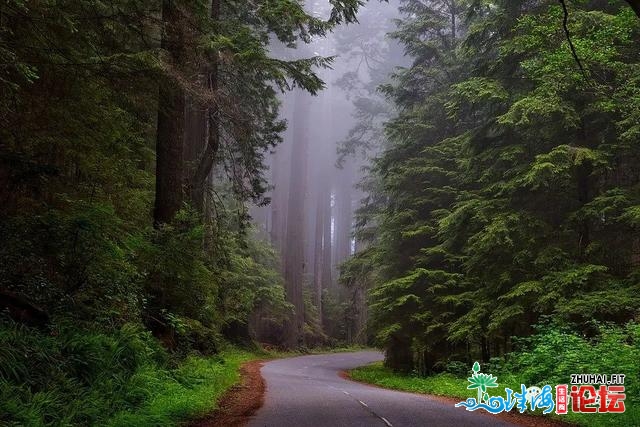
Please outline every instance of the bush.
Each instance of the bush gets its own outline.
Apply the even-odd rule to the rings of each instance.
[[[91,321],[117,326],[139,319],[142,295],[140,281],[141,272],[134,262],[134,243],[140,236],[129,233],[116,213],[113,206],[107,203],[90,203],[78,201],[69,204],[68,210],[52,209],[40,214],[0,219],[0,280],[0,290],[5,290],[20,296],[51,314],[63,315],[76,320]]]
[[[43,332],[4,320],[0,325],[0,340],[3,344],[0,349],[0,422],[12,425],[45,425],[58,423],[84,425],[95,424],[117,411],[133,408],[144,400],[145,392],[141,392],[140,377],[151,369],[162,369],[169,358],[153,338],[136,325],[128,324],[110,334],[99,332],[88,332],[62,327],[47,334]]]
[[[128,324],[113,332],[82,331],[68,326],[48,333],[6,321],[0,321],[0,403],[0,426],[94,425],[143,426],[175,425],[178,421],[202,415],[213,409],[216,401],[238,378],[238,369],[241,362],[252,357],[248,352],[228,351],[215,359],[190,356],[182,360],[176,368],[171,368],[172,360],[152,336],[138,325]]]
[[[454,375],[458,377],[463,377],[468,374],[470,369],[467,363],[462,362],[458,361],[451,361],[446,364],[445,371],[450,374]]]
[[[217,353],[219,344],[222,341],[219,333],[213,329],[203,326],[199,321],[191,319],[185,318],[181,319],[181,326],[176,329],[176,348],[180,350],[190,349],[198,351],[201,355],[212,355]]]
[[[589,373],[616,374],[621,373],[626,375],[625,383],[628,401],[640,402],[640,325],[632,322],[623,327],[597,324],[598,335],[590,340],[557,326],[547,326],[539,328],[539,334],[520,340],[524,346],[523,350],[511,354],[504,369],[516,373],[528,384],[564,384],[570,382],[570,374]]]

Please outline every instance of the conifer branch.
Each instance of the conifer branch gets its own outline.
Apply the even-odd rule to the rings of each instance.
[[[563,29],[571,51],[573,57],[585,79],[585,80],[589,81],[589,76],[580,59],[578,55],[573,42],[571,36],[568,26],[569,12],[565,0],[558,0],[562,7],[563,11]]]

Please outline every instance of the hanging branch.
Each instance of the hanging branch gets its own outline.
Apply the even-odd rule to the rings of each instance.
[[[582,63],[578,55],[572,40],[568,25],[569,14],[567,6],[565,0],[558,0],[561,5],[563,9],[563,27],[571,52],[573,57],[585,79],[585,80],[589,81],[589,76]]]

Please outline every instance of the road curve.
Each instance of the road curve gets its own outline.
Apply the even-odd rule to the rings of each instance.
[[[451,404],[430,397],[382,389],[343,379],[339,376],[339,372],[381,360],[382,356],[379,352],[365,351],[364,352],[315,355],[278,360],[266,363],[261,371],[267,385],[264,405],[249,422],[249,427],[365,427],[456,426],[510,426],[514,425],[490,416],[468,412]]]

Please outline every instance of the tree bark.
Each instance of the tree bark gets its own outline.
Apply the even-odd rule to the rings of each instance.
[[[204,205],[204,198],[207,185],[207,177],[211,174],[220,145],[219,113],[218,108],[215,102],[215,98],[219,85],[219,69],[218,52],[215,52],[210,59],[208,72],[206,73],[207,79],[207,86],[209,93],[214,99],[214,103],[207,108],[203,106],[206,111],[206,132],[207,136],[205,148],[201,155],[191,178],[190,189],[191,202],[200,210]],[[216,23],[220,18],[220,12],[221,4],[220,0],[212,0],[211,5],[211,18]]]
[[[290,125],[285,131],[283,138],[283,142],[279,144],[272,157],[270,166],[271,174],[271,180],[274,187],[271,196],[270,213],[271,219],[269,233],[271,243],[281,256],[280,272],[284,277],[284,262],[286,243],[286,235],[287,213],[290,181],[289,176],[291,170],[290,161],[291,141],[293,133]],[[290,106],[290,100],[284,98],[282,101],[281,117],[291,123],[293,118]]]
[[[181,207],[183,199],[183,159],[185,108],[185,97],[183,89],[173,76],[167,76],[160,82],[156,144],[156,189],[154,213],[154,222],[156,226],[172,221],[176,213]],[[168,52],[172,67],[177,67],[184,59],[185,53],[183,26],[180,12],[174,1],[164,0],[162,4],[162,21],[164,30],[162,36],[161,47]]]
[[[348,259],[351,255],[353,210],[352,205],[352,196],[354,173],[355,166],[353,161],[348,161],[344,166],[344,168],[338,179],[339,181],[336,186],[336,217],[335,221],[336,233],[336,241],[335,264],[336,269],[340,264]]]
[[[367,326],[368,310],[366,298],[366,289],[363,284],[356,287],[354,298],[355,316],[354,322],[355,336],[354,341],[356,344],[367,345]]]
[[[207,144],[207,130],[208,116],[207,105],[202,102],[196,97],[188,96],[187,98],[185,131],[184,152],[185,176],[187,180],[186,185],[189,192],[192,204],[198,208],[204,206],[204,201],[200,198],[194,198],[194,179],[198,165],[205,151]],[[200,84],[203,84],[206,76],[202,74]]]
[[[331,232],[332,215],[331,202],[331,190],[329,186],[327,190],[326,200],[322,207],[323,211],[322,261],[321,274],[322,290],[329,289],[332,287],[332,248],[333,244]]]
[[[304,310],[303,287],[304,269],[305,199],[307,168],[308,134],[309,107],[310,101],[299,89],[296,96],[296,105],[293,122],[294,126],[291,162],[291,179],[289,191],[284,264],[285,268],[285,288],[287,300],[294,306],[294,317],[288,333],[287,345],[292,348],[304,345]]]
[[[210,174],[213,168],[215,162],[215,158],[220,146],[219,139],[219,130],[218,121],[216,117],[216,113],[210,110],[208,121],[208,133],[207,144],[192,180],[191,193],[191,199],[195,206],[203,206],[205,193],[207,184],[207,178]]]
[[[397,372],[407,373],[412,371],[414,367],[414,363],[410,339],[405,336],[393,336],[388,344],[387,344],[385,352],[385,366]]]
[[[322,299],[323,291],[329,287],[331,283],[331,198],[330,187],[325,176],[321,173],[319,181],[319,187],[317,191],[316,220],[314,242],[315,240],[314,261],[314,280],[315,302],[318,309],[320,325],[322,322]]]
[[[313,271],[315,304],[318,310],[319,323],[322,325],[322,290],[323,286],[322,279],[322,258],[323,252],[322,248],[323,244],[324,219],[324,203],[327,203],[324,196],[324,193],[321,188],[318,192],[316,208],[315,228],[314,239],[314,254],[313,252],[314,266]]]

